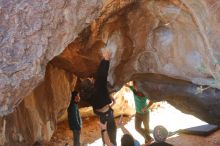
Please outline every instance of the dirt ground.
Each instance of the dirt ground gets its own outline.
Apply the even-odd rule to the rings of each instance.
[[[150,116],[151,118],[150,123],[150,127],[151,131],[156,125],[161,125],[165,126],[170,133],[177,130],[195,126],[197,124],[201,125],[205,123],[199,120],[192,116],[184,114],[167,104],[165,104],[158,109],[158,110],[151,112]],[[220,146],[220,130],[219,130],[206,137],[192,135],[182,134],[176,134],[168,138],[166,142],[174,145],[175,146]],[[83,119],[83,126],[81,136],[81,143],[85,146],[102,146],[102,142],[100,133],[100,129],[97,123],[99,120],[95,117],[88,117]],[[72,146],[72,132],[69,128],[66,120],[58,125],[57,129],[53,135],[51,141],[45,145],[49,146],[63,146],[67,143]],[[137,133],[134,127],[134,117],[124,117],[122,120],[127,121],[126,128],[132,133],[134,138],[140,141],[141,145],[144,143],[144,139]],[[122,135],[122,131],[119,129],[117,129],[117,141],[120,146],[120,139]],[[116,118],[116,122],[117,122],[119,118]]]

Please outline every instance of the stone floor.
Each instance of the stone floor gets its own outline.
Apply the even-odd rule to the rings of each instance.
[[[174,108],[167,103],[163,103],[161,107],[151,112],[150,128],[153,129],[157,125],[162,125],[167,128],[169,132],[173,132],[179,129],[183,129],[189,127],[193,127],[193,126],[205,124],[206,123],[192,116],[184,114]],[[182,134],[177,134],[172,136],[167,139],[167,142],[176,146],[220,146],[220,131],[218,131],[206,137]],[[101,146],[102,144],[99,127],[97,123],[98,119],[95,117],[90,117],[86,118],[83,118],[83,125],[81,137],[81,142],[88,146]],[[72,134],[71,130],[69,130],[68,126],[67,121],[63,121],[65,122],[60,123],[51,140],[46,146],[63,146],[67,143],[72,146]],[[132,133],[134,137],[144,144],[144,139],[135,131],[134,126],[134,117],[125,117],[124,120],[128,122],[126,125],[127,129]],[[120,146],[120,138],[122,134],[122,130],[118,129],[117,134],[117,141]],[[115,119],[118,121],[118,118]]]

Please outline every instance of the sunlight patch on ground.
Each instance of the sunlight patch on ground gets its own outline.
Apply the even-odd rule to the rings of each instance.
[[[153,112],[150,113],[150,127],[152,130],[155,126],[159,125],[163,125],[169,132],[173,132],[178,130],[201,125],[207,124],[207,123],[191,115],[185,114],[175,108],[166,102],[163,102],[163,103],[160,108],[159,108]]]
[[[157,109],[150,113],[150,129],[153,130],[155,126],[159,125],[163,125],[169,132],[173,132],[178,130],[196,126],[201,125],[208,124],[191,115],[187,115],[176,109],[172,106],[166,102],[163,102],[158,109]],[[125,126],[132,134],[135,139],[136,139],[142,144],[144,143],[144,139],[135,129],[134,121],[134,117],[132,117],[132,118]],[[121,136],[123,135],[122,131],[118,127],[117,132],[117,144],[120,145]],[[100,137],[98,140],[91,144],[88,144],[88,146],[100,146],[102,145],[102,141]],[[177,136],[179,135],[175,135],[173,136]],[[151,135],[153,138],[152,134]]]
[[[144,143],[144,138],[138,133],[137,132],[134,127],[134,116],[131,121],[126,124],[125,126],[133,136],[133,137],[139,141],[140,143]],[[120,141],[123,134],[120,128],[118,128],[117,131],[117,145],[121,146],[119,145],[121,145],[121,141]],[[102,146],[102,139],[100,138],[98,139],[93,143],[92,144],[88,144],[88,146]]]

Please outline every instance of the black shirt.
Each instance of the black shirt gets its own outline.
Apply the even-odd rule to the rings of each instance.
[[[95,83],[94,86],[94,91],[92,99],[92,106],[94,110],[97,109],[99,109],[105,106],[106,105],[110,104],[112,102],[110,97],[109,94],[107,87],[107,79],[109,67],[109,63],[110,64],[109,60],[102,60],[97,70]]]

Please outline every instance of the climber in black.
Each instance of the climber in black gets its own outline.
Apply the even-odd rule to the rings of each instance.
[[[81,83],[80,88],[80,95],[81,97],[89,102],[93,108],[94,113],[99,116],[100,120],[100,122],[104,124],[105,123],[107,122],[107,131],[110,141],[113,145],[116,145],[116,126],[113,113],[113,109],[111,107],[113,102],[114,105],[114,100],[113,98],[109,96],[109,93],[107,87],[107,79],[110,62],[111,53],[108,51],[103,51],[102,55],[104,59],[101,62],[96,73],[96,74],[95,78],[92,77],[88,78]],[[103,137],[103,132],[102,134],[102,139]]]

